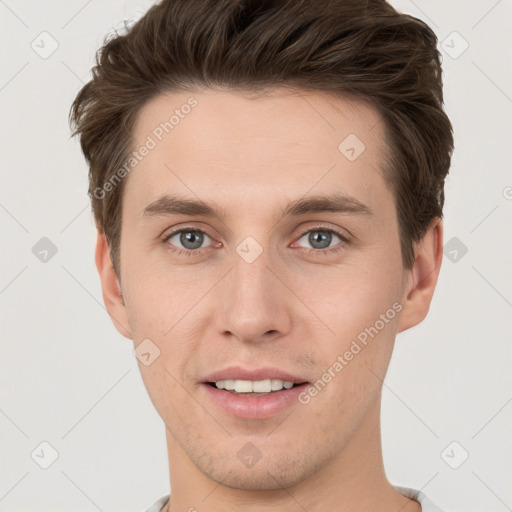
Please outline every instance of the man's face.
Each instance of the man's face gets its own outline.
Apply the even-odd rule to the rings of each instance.
[[[249,99],[240,94],[210,91],[161,95],[145,106],[134,129],[135,149],[147,143],[149,135],[157,144],[129,175],[124,189],[121,244],[121,280],[127,320],[135,346],[148,338],[161,352],[150,365],[139,364],[148,393],[167,427],[171,449],[185,454],[205,475],[228,486],[249,489],[268,489],[291,485],[315,473],[340,454],[376,408],[397,331],[404,276],[394,198],[383,177],[383,124],[375,110],[361,103],[304,92],[302,96],[281,90],[263,98]],[[212,373],[234,366],[244,369],[274,368],[309,383],[282,406],[279,397],[291,392],[278,391],[263,400],[215,390],[205,382]],[[349,197],[365,206],[368,211],[304,212],[280,216],[290,201],[337,195]],[[143,213],[146,208],[166,194],[203,202],[222,210],[224,218],[205,215]],[[192,97],[198,102],[159,142],[154,130]],[[247,409],[248,400],[260,400],[260,405]],[[316,393],[308,391],[320,380]]]

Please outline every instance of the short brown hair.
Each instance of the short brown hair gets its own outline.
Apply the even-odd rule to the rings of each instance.
[[[71,107],[69,118],[74,130],[72,136],[79,134],[82,151],[89,166],[89,194],[97,228],[104,232],[109,243],[112,262],[120,278],[120,244],[123,180],[102,198],[94,193],[112,178],[133,149],[132,127],[141,108],[160,93],[219,87],[250,91],[270,90],[280,87],[291,87],[359,98],[375,107],[382,116],[389,155],[384,173],[395,197],[404,267],[410,269],[414,261],[413,241],[420,241],[434,218],[441,218],[444,201],[444,180],[449,170],[453,148],[452,126],[443,108],[441,57],[434,32],[421,20],[398,12],[384,0],[163,0],[154,6],[123,35],[106,40],[97,53],[91,80],[80,90]]]

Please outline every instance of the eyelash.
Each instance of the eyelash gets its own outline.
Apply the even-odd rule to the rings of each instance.
[[[316,231],[327,232],[336,235],[343,241],[330,248],[322,249],[314,249],[304,248],[308,254],[322,255],[325,256],[333,254],[343,250],[345,245],[349,245],[351,243],[351,239],[346,235],[336,230],[320,225],[306,230],[301,233],[298,239],[302,238],[305,234]],[[161,241],[169,247],[171,251],[177,255],[192,256],[201,254],[205,248],[193,250],[182,249],[180,248],[172,249],[168,243],[168,240],[178,233],[187,232],[201,233],[206,235],[213,239],[208,233],[203,230],[193,227],[183,227],[165,235]]]

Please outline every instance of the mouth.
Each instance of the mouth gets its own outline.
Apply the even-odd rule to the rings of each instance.
[[[247,420],[261,420],[271,418],[300,403],[300,396],[310,384],[306,382],[283,381],[278,379],[267,379],[263,381],[245,381],[241,380],[211,381],[201,382],[201,389],[205,399],[225,414],[229,416]]]
[[[266,379],[262,381],[230,380],[221,380],[214,382],[206,382],[206,384],[215,389],[224,391],[232,394],[250,397],[265,396],[283,392],[284,391],[308,384],[308,382],[298,382],[285,381],[278,379]]]

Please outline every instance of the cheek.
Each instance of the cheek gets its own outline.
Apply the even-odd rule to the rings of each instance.
[[[164,420],[167,418],[166,424],[169,426],[178,425],[181,420],[181,415],[187,411],[187,400],[189,396],[183,388],[177,371],[168,361],[163,351],[160,356],[149,366],[145,366],[139,362],[139,368],[145,387],[153,405],[158,413]]]
[[[401,279],[401,266],[396,264],[392,257],[388,258],[378,258],[376,254],[374,258],[368,258],[365,262],[361,261],[356,264],[350,264],[332,268],[315,274],[313,287],[310,276],[304,279],[302,290],[302,296],[308,297],[307,304],[330,327],[332,338],[339,340],[349,340],[367,327],[371,326],[400,299]],[[396,315],[396,311],[392,309],[388,324]]]
[[[350,425],[345,425],[348,430],[357,426],[379,394],[392,353],[396,329],[396,310],[391,308],[386,318],[387,323],[378,316],[374,317],[366,310],[357,317],[348,315],[338,315],[338,322],[335,326],[338,335],[328,343],[318,345],[319,357],[322,361],[322,372],[313,385],[318,391],[318,398],[312,398],[313,402],[317,400],[316,411],[330,411],[331,422],[343,417]]]
[[[331,330],[317,346],[319,357],[323,363],[324,374],[320,378],[334,383],[331,388],[337,395],[330,398],[337,404],[339,409],[350,409],[359,401],[369,401],[378,391],[381,385],[379,378],[383,378],[391,356],[397,328],[398,317],[402,307],[400,301],[401,265],[396,263],[395,258],[383,258],[379,255],[375,254],[364,264],[343,268],[332,274],[330,279],[318,279],[314,303],[308,302]]]
[[[191,287],[190,283],[184,289],[176,272],[172,273],[163,269],[158,263],[151,260],[136,251],[123,253],[122,269],[123,293],[127,313],[135,339],[154,336],[160,338],[170,329],[183,308],[184,296]]]

